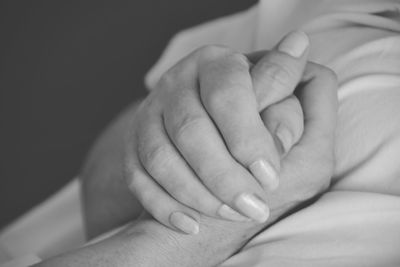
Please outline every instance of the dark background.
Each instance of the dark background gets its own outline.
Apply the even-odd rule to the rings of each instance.
[[[256,0],[237,1],[227,0],[201,0],[197,1],[179,0],[157,0],[63,1],[46,0],[26,1],[0,0],[0,204],[0,228],[59,189],[76,175],[87,151],[94,139],[117,113],[135,99],[145,95],[143,76],[159,56],[171,35],[181,29],[189,27],[204,21],[244,9],[254,4]]]

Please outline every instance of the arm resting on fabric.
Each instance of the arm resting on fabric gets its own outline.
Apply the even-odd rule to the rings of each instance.
[[[172,230],[150,218],[142,218],[130,225],[120,232],[113,236],[99,242],[53,258],[36,265],[37,267],[58,266],[115,266],[119,267],[132,266],[175,266],[179,267],[214,266],[222,262],[238,250],[254,235],[266,226],[264,225],[256,225],[252,223],[236,223],[203,216],[201,220],[201,229],[199,234],[195,235],[186,235]],[[278,213],[272,215],[277,218]]]

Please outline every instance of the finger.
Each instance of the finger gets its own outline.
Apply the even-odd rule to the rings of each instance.
[[[242,214],[258,222],[263,222],[267,220],[269,213],[268,209],[263,200],[264,195],[264,191],[250,173],[231,156],[213,123],[201,104],[198,93],[195,89],[197,84],[180,84],[186,88],[171,96],[176,101],[172,104],[167,106],[163,114],[165,127],[167,131],[168,135],[184,158],[204,184],[212,193],[224,203],[238,211]],[[225,217],[222,206],[218,212],[221,217]]]
[[[338,87],[336,74],[331,70],[321,65],[315,63],[311,63],[307,65],[302,84],[295,93],[299,100],[303,109],[305,126],[304,137],[300,141],[305,142],[311,139],[327,138],[333,141],[335,133],[338,106],[337,87]]]
[[[280,159],[272,137],[264,125],[257,109],[257,102],[254,94],[251,77],[249,71],[249,65],[246,57],[240,54],[232,54],[200,66],[199,71],[199,82],[201,99],[204,106],[219,130],[231,155],[246,168],[248,168],[265,190],[273,190],[277,188],[279,183],[278,176],[280,166]]]
[[[190,55],[179,62],[175,67],[170,69],[160,80],[158,86],[164,89],[177,89],[175,88],[183,85],[181,84],[176,85],[176,81],[183,81],[188,80],[187,78],[192,72],[197,73],[197,72],[192,70],[198,65],[193,65],[193,61],[197,62],[197,61],[201,60],[206,61],[216,57],[216,56],[220,56],[231,53],[231,51],[225,47],[215,46],[208,46],[198,50],[194,52]],[[226,219],[239,221],[243,221],[244,218],[227,205],[223,204],[224,205],[220,205],[217,211],[218,215]],[[169,107],[173,109],[177,109],[180,116],[186,112],[184,111],[180,112],[178,105],[170,104]],[[178,91],[175,100],[179,99],[184,94],[180,94],[178,90],[166,90],[169,92]],[[164,121],[166,122],[166,126],[168,126],[168,116],[164,116]],[[189,60],[194,57],[197,60]],[[179,118],[173,115],[172,118]],[[184,93],[187,88],[183,88]],[[171,95],[168,93],[167,97]],[[234,194],[235,190],[231,193]],[[192,152],[196,153],[195,151]]]
[[[303,112],[299,100],[293,95],[275,104],[272,104],[261,113],[261,116],[266,126],[273,136],[277,147],[278,147],[281,155],[285,156],[288,152],[299,140],[303,133],[304,127],[304,123]]]
[[[279,158],[272,137],[263,125],[258,112],[268,105],[281,99],[291,94],[300,80],[305,66],[308,43],[307,35],[295,32],[287,36],[278,46],[278,51],[272,51],[258,61],[251,71],[252,75],[248,76],[249,63],[241,54],[234,54],[213,61],[200,67],[199,80],[201,97],[203,103],[222,135],[229,150],[236,160],[251,171],[265,189],[273,190],[278,187]],[[253,86],[257,96],[254,96]]]
[[[139,128],[138,137],[138,151],[139,159],[142,165],[151,177],[172,197],[179,202],[206,215],[216,217],[218,210],[223,203],[213,195],[210,192],[201,182],[170,141],[165,131],[161,115],[149,113],[145,116],[146,120]],[[234,220],[240,220],[244,221],[248,219],[226,206],[224,209],[228,212]]]
[[[143,168],[138,160],[136,151],[132,151],[132,153],[128,153],[125,158],[125,174],[128,185],[129,188],[147,211],[158,221],[170,228],[188,234],[197,234],[199,231],[199,214],[195,211],[179,203],[169,195],[151,178]]]
[[[307,60],[309,48],[309,40],[306,34],[299,31],[295,31],[284,37],[274,50],[265,53],[261,52],[257,52],[249,55],[248,58],[254,65],[251,70],[251,75],[253,80],[253,84],[258,104],[258,111],[262,110],[271,104],[282,100],[292,94],[303,74]]]
[[[280,188],[283,192],[288,191],[295,192],[294,199],[298,198],[299,202],[303,201],[310,197],[314,196],[323,189],[320,185],[330,185],[325,182],[330,180],[333,169],[334,155],[334,142],[338,103],[337,102],[337,79],[335,74],[330,70],[320,65],[310,62],[307,66],[305,76],[302,83],[295,92],[301,104],[304,116],[304,132],[298,143],[292,149],[288,154],[283,162],[282,177],[292,177],[290,180],[283,180]],[[322,168],[310,168],[310,164],[317,162]],[[297,173],[296,177],[291,174]],[[298,177],[299,179],[292,179]]]

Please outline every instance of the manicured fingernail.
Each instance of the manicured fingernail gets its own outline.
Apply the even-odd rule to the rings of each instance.
[[[237,197],[235,201],[236,207],[245,215],[257,222],[262,223],[266,221],[268,219],[269,215],[269,210],[265,203],[257,197],[254,195],[249,194],[245,193],[243,193]]]
[[[173,212],[170,216],[169,221],[170,219],[170,223],[183,232],[189,234],[198,234],[199,232],[199,226],[198,222],[191,217],[181,212]]]
[[[270,191],[276,190],[279,185],[279,182],[278,175],[274,168],[266,161],[262,159],[256,161],[249,166],[249,168],[254,177],[258,180],[263,187]]]
[[[289,151],[293,144],[293,140],[291,132],[284,126],[279,126],[276,131],[275,134],[280,141],[282,145],[284,152],[285,153],[287,153]]]
[[[224,204],[219,208],[218,213],[222,218],[227,219],[233,221],[237,221],[241,222],[250,221],[250,219],[242,215],[234,210],[230,207],[225,204]]]
[[[285,53],[297,58],[301,57],[309,45],[309,39],[307,35],[304,32],[300,31],[295,31],[285,36],[283,40],[279,43],[278,50]]]

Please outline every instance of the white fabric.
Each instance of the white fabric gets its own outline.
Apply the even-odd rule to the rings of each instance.
[[[34,264],[39,263],[41,260],[35,255],[24,255],[26,256],[19,257],[13,260],[8,262],[1,265],[0,266],[3,267],[21,267],[30,266]]]
[[[336,191],[327,193],[313,205],[283,220],[257,236],[238,254],[226,261],[221,267],[252,267],[271,266],[275,267],[288,266],[303,267],[301,266],[338,267],[400,266],[400,233],[399,229],[400,223],[400,198],[389,195],[361,192]]]
[[[78,180],[73,180],[60,191],[43,203],[24,215],[14,223],[4,229],[0,234],[0,250],[10,258],[20,258],[26,260],[35,260],[34,255],[38,258],[44,259],[55,255],[61,252],[84,244],[85,240],[83,220],[81,209],[80,192],[80,185]],[[0,264],[6,261],[0,258]]]
[[[228,260],[221,266],[400,266],[400,21],[400,1],[396,0],[263,0],[258,4],[243,12],[207,23],[178,34],[173,38],[160,60],[146,77],[146,83],[151,89],[165,70],[190,52],[205,44],[223,44],[244,52],[272,48],[284,34],[293,29],[300,28],[309,34],[311,41],[311,60],[331,67],[338,75],[340,86],[338,93],[340,102],[336,149],[337,163],[332,189],[313,205],[288,217],[257,236],[239,253]],[[56,252],[46,249],[60,241],[67,232],[74,238],[64,244],[63,250],[82,244],[83,232],[79,203],[73,202],[79,199],[78,185],[70,185],[64,198],[57,196],[4,232],[0,237],[0,245],[14,256],[32,253],[47,257]],[[49,239],[48,231],[42,232],[37,214],[45,210],[46,218],[59,218],[62,202],[71,209],[69,215],[75,218],[70,221],[56,220],[54,226],[47,220],[42,221],[43,229],[53,229],[60,234]],[[36,240],[36,244],[46,243],[43,247],[26,244],[25,240]],[[52,209],[45,205],[56,202],[60,204]]]

